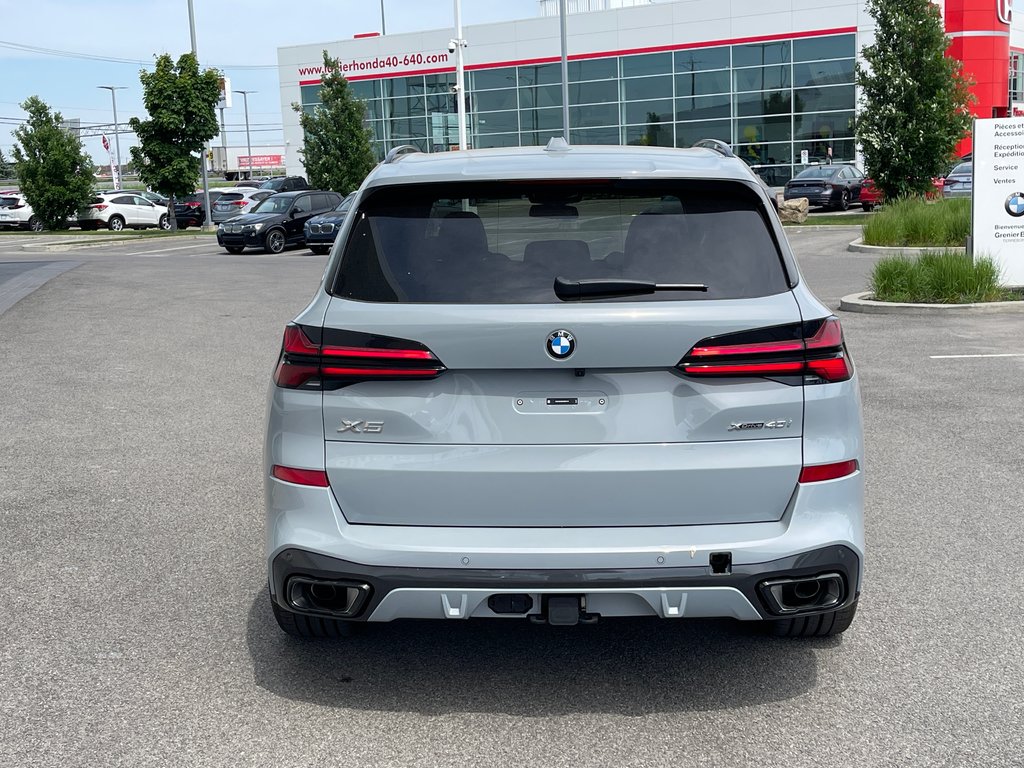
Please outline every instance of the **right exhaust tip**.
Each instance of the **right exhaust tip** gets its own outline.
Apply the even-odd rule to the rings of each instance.
[[[782,615],[825,610],[841,605],[846,597],[845,581],[839,573],[829,573],[809,577],[783,578],[764,581],[758,587],[771,613]]]

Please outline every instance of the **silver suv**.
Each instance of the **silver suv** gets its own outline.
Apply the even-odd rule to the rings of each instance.
[[[684,150],[638,147],[570,147],[554,140],[550,146],[431,154],[396,150],[367,177],[333,247],[322,283],[311,303],[287,327],[269,395],[265,457],[267,553],[272,610],[285,633],[307,637],[335,637],[366,621],[516,617],[563,626],[618,616],[723,617],[762,622],[778,635],[827,636],[843,632],[853,620],[861,585],[864,545],[861,411],[856,377],[837,318],[805,286],[767,193],[725,144]]]

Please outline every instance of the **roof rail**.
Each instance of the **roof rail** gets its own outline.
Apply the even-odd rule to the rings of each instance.
[[[715,151],[727,158],[734,158],[735,156],[729,145],[721,140],[708,138],[699,140],[691,146],[694,148],[703,148]]]
[[[420,153],[421,151],[417,147],[410,145],[401,145],[394,148],[388,152],[384,160],[384,164],[389,164],[395,162],[403,156],[412,153]]]

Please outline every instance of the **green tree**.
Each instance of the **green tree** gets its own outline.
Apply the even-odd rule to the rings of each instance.
[[[52,111],[48,105],[36,96],[32,96],[20,105],[28,115],[27,121],[12,132],[17,142],[13,148],[16,176],[20,187],[33,211],[47,229],[61,229],[67,226],[67,218],[89,202],[94,181],[92,158],[84,151],[80,138],[64,128],[62,114]]]
[[[196,56],[187,52],[175,63],[168,54],[158,56],[154,71],[140,71],[140,78],[144,93],[144,104],[150,119],[132,118],[128,123],[138,137],[139,145],[131,147],[131,158],[141,181],[170,199],[168,210],[173,229],[177,228],[172,206],[175,198],[190,194],[195,190],[201,170],[200,163],[205,143],[218,133],[219,127],[215,111],[220,91],[220,73],[212,69],[200,70]]]
[[[931,179],[946,172],[956,144],[964,138],[971,123],[969,108],[972,98],[960,62],[944,54],[949,44],[938,7],[928,0],[867,0],[867,10],[876,22],[875,43],[862,49],[866,66],[857,65],[857,81],[863,93],[862,109],[856,123],[856,134],[864,155],[866,170],[882,193],[889,198],[925,194],[931,187]]]
[[[300,115],[300,124],[304,131],[304,146],[300,152],[309,182],[315,188],[327,189],[346,194],[357,188],[376,163],[370,140],[372,135],[365,125],[365,104],[352,93],[347,80],[342,74],[337,60],[331,58],[324,50],[324,74],[320,91],[321,103],[310,112],[304,112],[299,104],[291,105]]]
[[[3,154],[2,150],[0,150],[0,179],[6,179],[11,178],[12,172],[11,164]]]

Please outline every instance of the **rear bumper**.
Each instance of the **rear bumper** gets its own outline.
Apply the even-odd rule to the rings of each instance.
[[[822,192],[818,193],[808,192],[784,192],[784,200],[789,200],[803,198],[808,199],[809,206],[814,207],[827,207],[834,204],[833,196],[833,192]]]
[[[285,597],[289,580],[294,577],[349,582],[362,586],[367,597],[350,620],[357,621],[385,622],[397,619],[448,619],[522,617],[542,614],[545,600],[552,596],[570,595],[581,598],[587,613],[603,616],[656,616],[662,618],[730,617],[741,620],[760,620],[780,617],[763,594],[762,583],[776,579],[838,574],[845,590],[839,603],[828,610],[846,607],[856,600],[860,557],[848,546],[831,546],[768,562],[736,566],[727,574],[713,574],[709,565],[660,568],[568,570],[430,569],[363,565],[294,548],[281,551],[271,561],[271,592],[276,603],[289,610],[297,610]],[[491,598],[515,595],[520,601],[520,611],[492,610]],[[314,610],[298,610],[304,614],[325,615]]]

